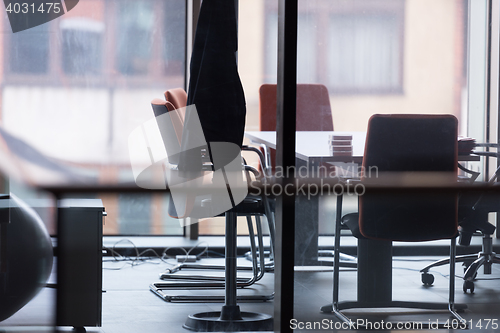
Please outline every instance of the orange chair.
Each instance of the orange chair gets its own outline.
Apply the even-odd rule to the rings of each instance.
[[[254,274],[249,278],[238,278],[237,287],[247,287],[261,279],[267,266],[261,253],[264,253],[263,237],[260,216],[265,214],[271,231],[274,226],[274,220],[266,197],[257,197],[249,195],[239,204],[229,212],[232,219],[238,215],[246,216],[250,238],[250,244],[252,256],[252,267],[234,267],[230,269],[251,270]],[[168,113],[169,121],[161,121],[159,128],[168,156],[170,165],[179,165],[179,156],[178,152],[181,145],[184,128],[184,121],[186,116],[186,92],[181,88],[165,91],[165,100],[155,98],[151,103],[154,113],[157,118]],[[225,297],[215,296],[211,297],[191,295],[182,296],[165,294],[163,290],[183,288],[224,288],[226,284],[225,279],[210,276],[172,274],[182,269],[206,269],[211,270],[228,269],[224,266],[206,265],[182,263],[165,271],[159,276],[165,280],[192,280],[183,283],[169,281],[164,283],[160,282],[151,284],[150,289],[157,295],[167,301],[185,301],[189,302],[202,301],[222,301]],[[189,216],[205,215],[210,206],[210,200],[199,200],[203,195],[202,191],[196,195],[186,195],[186,201],[175,207],[171,196],[169,206],[169,216],[176,218],[182,218]],[[265,301],[273,299],[274,295],[252,295],[237,298],[249,301]],[[201,178],[211,183],[213,179],[213,168],[209,167]],[[251,216],[255,216],[258,242],[258,256]],[[258,175],[258,171],[246,165],[247,177],[251,177],[248,172]],[[226,229],[226,237],[236,236],[235,232],[228,233]],[[242,147],[246,150],[254,150],[250,148]],[[233,224],[229,222],[226,226]]]
[[[393,115],[373,115],[369,121],[363,160],[363,170],[369,170],[376,167],[376,175],[362,177],[362,183],[371,185],[359,199],[359,214],[348,214],[340,219],[341,205],[337,206],[337,215],[334,248],[337,252],[340,247],[340,224],[346,225],[358,240],[358,301],[339,302],[339,267],[337,257],[334,263],[334,292],[333,303],[321,308],[321,312],[333,312],[342,322],[349,323],[350,319],[343,314],[341,310],[360,308],[406,308],[436,310],[447,310],[461,325],[467,323],[455,310],[465,310],[466,304],[454,304],[455,280],[455,263],[458,203],[457,193],[432,190],[414,190],[402,189],[398,192],[373,191],[378,185],[390,188],[388,180],[401,179],[409,180],[408,175],[420,180],[424,179],[425,175],[438,174],[441,181],[454,183],[457,178],[458,153],[457,142],[458,120],[452,115],[391,114]],[[399,301],[392,300],[392,241],[416,242],[451,238],[450,248],[449,303]],[[340,195],[337,202],[341,204],[342,200]]]
[[[297,122],[296,120],[297,131],[333,131],[333,123],[330,104],[329,94],[327,88],[321,84],[297,84]],[[260,131],[276,131],[277,88],[276,84],[263,84],[259,90],[259,110],[260,120],[259,125]]]
[[[332,117],[329,94],[326,86],[319,84],[297,84],[296,131],[332,131],[334,130]],[[263,84],[259,90],[259,131],[276,131],[277,90],[277,84]],[[262,147],[264,149],[267,161],[274,172],[275,166],[275,150]]]
[[[186,106],[187,104],[187,95],[186,91],[182,88],[174,88],[176,89],[167,90],[164,94],[166,102],[167,101],[171,103],[175,110]],[[169,109],[169,111],[173,111],[171,110]]]
[[[157,117],[168,112],[169,112],[171,120],[172,128],[160,128],[160,132],[164,140],[167,145],[178,145],[180,146],[182,138],[182,131],[184,126],[185,114],[186,110],[185,109],[187,101],[187,95],[184,89],[180,88],[177,88],[165,91],[164,95],[166,100],[158,99],[154,99],[152,102],[154,115]],[[179,164],[178,160],[179,156],[174,156],[172,161],[169,161],[174,164]],[[175,148],[165,147],[171,151],[175,151]]]

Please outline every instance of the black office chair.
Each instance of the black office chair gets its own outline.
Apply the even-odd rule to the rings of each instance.
[[[380,188],[391,184],[383,181],[394,182],[401,180],[430,176],[438,173],[438,180],[449,184],[456,180],[457,170],[457,119],[450,115],[373,115],[369,122],[363,162],[364,175],[361,183],[372,183],[371,187],[366,185],[366,191],[359,199],[359,213],[347,215],[341,218],[340,206],[337,217],[335,239],[335,251],[339,249],[341,224],[346,225],[358,239],[358,275],[370,275],[371,281],[358,281],[358,301],[350,302],[338,302],[339,280],[339,265],[336,257],[334,267],[334,304],[322,307],[323,312],[332,312],[341,320],[348,323],[349,319],[340,310],[352,308],[379,308],[394,307],[428,309],[446,309],[463,324],[464,320],[455,309],[463,309],[467,306],[454,304],[454,277],[455,240],[457,232],[457,195],[453,193],[428,190],[411,191],[403,188],[384,191]],[[380,257],[384,253],[390,258],[392,241],[423,241],[437,239],[451,239],[450,252],[450,268],[449,303],[441,303],[394,301],[389,290],[373,299],[368,286],[375,279],[380,278],[379,284],[387,286],[392,280],[392,263]],[[382,277],[370,273],[377,269],[384,269],[388,273]],[[368,251],[377,241],[377,253]],[[337,202],[342,202],[340,195]]]
[[[460,195],[459,204],[459,244],[463,246],[469,246],[473,235],[478,234],[482,236],[482,251],[476,254],[462,255],[456,256],[455,261],[462,262],[464,266],[463,287],[464,294],[469,291],[473,293],[475,288],[474,281],[480,268],[483,267],[483,274],[492,274],[492,264],[496,263],[500,264],[500,257],[493,251],[492,236],[495,231],[496,227],[488,222],[488,212],[498,212],[500,209],[499,204],[500,200],[500,196],[490,193],[464,193]],[[432,285],[434,281],[434,277],[429,271],[431,268],[449,264],[450,262],[449,258],[444,258],[426,266],[420,271],[422,274],[421,278],[424,285]],[[491,185],[495,186],[499,184],[498,179],[500,175],[500,166],[488,181]],[[474,154],[499,158],[499,152],[476,152]],[[474,174],[470,182],[474,182],[478,174],[462,167],[460,168],[466,172]],[[476,146],[486,146],[498,148],[498,145],[490,144],[477,144]]]

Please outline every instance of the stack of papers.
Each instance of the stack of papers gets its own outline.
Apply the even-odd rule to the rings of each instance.
[[[458,154],[461,155],[469,155],[473,150],[476,146],[476,141],[474,138],[466,137],[459,137],[458,140]]]
[[[329,135],[329,140],[330,154],[333,156],[352,156],[353,151],[352,140],[352,135]]]

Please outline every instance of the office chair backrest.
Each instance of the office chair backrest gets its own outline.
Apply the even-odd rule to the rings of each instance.
[[[186,91],[182,88],[173,88],[175,89],[167,90],[164,94],[166,102],[167,101],[171,103],[175,109],[179,109],[185,107],[187,104],[187,95]]]
[[[173,166],[179,166],[181,155],[181,146],[184,127],[184,123],[186,115],[186,107],[185,103],[186,99],[184,89],[178,89],[170,90],[165,92],[166,101],[161,99],[156,98],[151,101],[152,107],[167,154],[169,163]],[[183,218],[191,213],[194,206],[195,196],[187,195],[180,199],[176,199],[178,205],[174,205],[174,200],[172,194],[169,199],[168,214],[174,218]],[[171,173],[175,171],[167,171]]]
[[[159,127],[161,135],[170,158],[169,161],[172,164],[178,164],[178,152],[179,152],[182,139],[186,109],[187,95],[184,89],[180,88],[177,88],[168,90],[164,93],[165,101],[157,98],[153,99],[151,103],[155,117],[162,115],[168,112],[170,117],[170,121]]]
[[[297,84],[297,112],[296,121],[297,131],[333,131],[333,123],[330,104],[330,100],[327,88],[321,84]],[[277,88],[277,84],[263,84],[259,90],[259,99],[260,131],[276,131]]]
[[[242,168],[240,147],[233,143],[223,142],[211,142],[210,145],[213,164],[212,170],[203,169],[203,162],[201,158],[202,150],[208,148],[197,111],[194,106],[176,108],[175,103],[179,106],[178,100],[173,103],[159,99],[154,99],[151,103],[156,120],[167,154],[169,163],[172,167],[164,170],[170,190],[170,200],[168,210],[170,216],[176,218],[183,218],[187,217],[202,218],[211,217],[230,209],[242,201],[246,196],[248,191]],[[188,140],[187,151],[183,145],[183,140]],[[204,207],[203,201],[210,202],[210,206]],[[164,96],[169,96],[168,91]]]
[[[456,179],[458,162],[457,133],[457,119],[451,115],[373,115],[369,121],[363,162],[364,178],[370,177],[372,181],[385,173],[396,173],[403,172],[418,177],[419,172],[443,174],[446,179]],[[388,240],[419,241],[448,238],[452,238],[457,232],[457,194],[435,191],[407,191],[390,193],[372,192],[366,191],[359,199],[360,230],[364,237]]]
[[[179,163],[179,155],[181,144],[184,122],[185,108],[179,109],[175,108],[172,103],[156,98],[151,101],[152,108],[159,126],[158,125],[169,159],[169,163],[176,165]],[[167,113],[170,118],[168,122],[166,118],[164,118]]]

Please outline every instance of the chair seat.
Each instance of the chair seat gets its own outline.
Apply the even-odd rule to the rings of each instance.
[[[226,212],[231,212],[246,216],[247,215],[265,215],[265,211],[263,203],[262,198],[252,195],[248,195],[244,200],[237,205],[231,209]],[[210,199],[205,199],[201,202],[203,207],[210,207],[211,201]],[[216,216],[225,216],[225,213],[222,213]]]
[[[264,208],[262,200],[262,198],[256,196],[250,195],[248,195],[245,199],[229,211],[234,212],[238,214],[239,215],[254,215],[258,214],[260,215],[264,215]]]
[[[363,236],[360,231],[359,224],[359,214],[357,213],[351,213],[343,216],[341,221],[342,225],[346,226],[351,232],[352,232],[353,236],[359,239],[365,239],[367,238]]]

